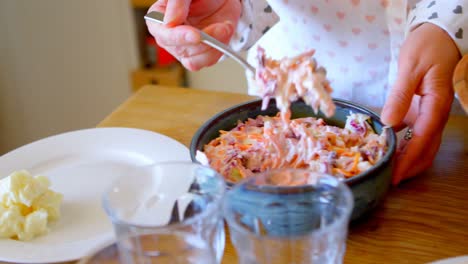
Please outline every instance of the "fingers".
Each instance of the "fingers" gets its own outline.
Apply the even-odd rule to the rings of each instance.
[[[158,0],[149,8],[148,12],[155,11],[164,13],[164,24],[169,27],[172,27],[183,24],[186,21],[188,14],[190,8],[191,0]]]
[[[190,6],[191,0],[168,0],[166,6],[164,18],[164,24],[169,27],[172,27],[183,24],[186,21]]]
[[[399,64],[398,77],[393,87],[383,108],[381,116],[382,121],[387,125],[391,126],[395,126],[401,123],[406,115],[412,101],[413,96],[423,77],[424,72],[418,66],[418,62],[410,57],[401,56]]]
[[[155,11],[164,13],[165,11],[168,0],[159,0],[149,7],[148,13],[152,11]]]
[[[397,126],[403,122],[411,127],[413,136],[409,141],[403,141],[396,156],[393,174],[393,184],[397,184],[402,180],[413,176],[430,167],[440,145],[443,129],[447,121],[453,99],[453,93],[451,87],[451,78],[454,66],[458,59],[458,50],[444,31],[438,27],[427,22],[410,33],[401,50],[400,56],[398,77],[382,112],[382,121],[388,125]]]
[[[396,185],[402,180],[414,176],[426,169],[431,165],[432,161],[436,154],[440,144],[442,132],[448,117],[445,103],[451,100],[441,100],[436,94],[428,94],[420,98],[420,103],[419,112],[413,126],[413,137],[408,141],[403,143],[403,149],[397,153],[392,182]]]
[[[198,30],[191,26],[183,25],[172,28],[167,27],[162,25],[157,25],[150,29],[150,33],[156,38],[158,45],[165,47],[190,45],[199,44],[201,41],[201,37]]]
[[[149,28],[150,32],[156,39],[158,45],[165,49],[180,61],[188,70],[195,71],[207,66],[210,66],[216,63],[222,55],[222,53],[206,45],[201,42],[201,36],[197,28],[186,25],[182,25],[171,28],[153,23]],[[216,23],[206,27],[203,31],[224,43],[228,43],[234,32],[234,25],[229,20],[221,23]]]
[[[405,144],[401,150],[396,154],[396,158],[394,166],[392,182],[396,186],[402,179],[407,178],[406,174],[409,169],[420,156],[425,147],[428,140],[427,135],[421,134],[416,134],[413,129],[413,135],[412,139],[402,144]]]
[[[197,29],[193,27],[181,25],[184,22],[187,16],[190,5],[190,0],[159,0],[149,8],[148,12],[156,11],[165,13],[164,20],[170,20],[169,24],[162,25],[150,21],[146,21],[149,32],[155,37],[159,44],[166,46],[185,45],[200,43],[200,36]],[[187,4],[180,3],[185,1]],[[181,8],[175,8],[179,5]],[[173,27],[176,25],[180,25],[177,27]],[[177,9],[177,11],[173,10]]]
[[[217,50],[206,45],[203,45],[204,50],[203,51],[188,57],[184,57],[181,61],[184,66],[188,69],[192,71],[196,71],[204,67],[210,66],[215,64],[223,54]],[[234,31],[234,27],[232,23],[228,21],[223,23],[219,23],[211,25],[204,29],[204,32],[210,35],[224,43],[228,43]]]
[[[393,173],[392,185],[397,185],[403,180],[413,177],[421,173],[432,165],[432,162],[437,153],[439,149],[442,138],[442,133],[438,133],[438,135],[431,137],[429,144],[424,144],[421,138],[414,137],[409,141],[403,142],[403,149],[397,154],[395,166]],[[419,146],[422,151],[415,162],[410,161],[411,157],[414,156],[417,150]]]
[[[188,57],[181,58],[181,62],[184,66],[186,68],[191,71],[197,71],[205,67],[208,67],[213,65],[216,64],[219,59],[222,55],[219,51],[210,48],[210,50],[204,53]]]
[[[393,126],[393,127],[395,131],[399,131],[407,127],[413,128],[411,127],[413,127],[418,115],[420,103],[421,96],[417,95],[414,95],[412,100],[411,105],[403,121],[403,122]]]
[[[421,98],[420,107],[418,115],[413,127],[413,131],[421,131],[421,133],[429,134],[431,135],[442,130],[445,125],[447,121],[449,112],[447,108],[448,108],[446,101],[452,101],[448,98],[443,99],[435,95],[429,94]]]
[[[397,132],[398,132],[402,130],[406,127],[407,127],[406,123],[405,122],[401,122],[397,124],[392,126],[392,127],[396,133]]]
[[[409,168],[408,172],[406,173],[402,179],[403,180],[410,178],[417,175],[421,173],[432,165],[432,163],[440,147],[440,146],[442,139],[442,133],[438,133],[438,135],[433,137],[431,141],[431,144],[427,147],[425,152],[424,153],[424,159],[420,160],[420,162]]]

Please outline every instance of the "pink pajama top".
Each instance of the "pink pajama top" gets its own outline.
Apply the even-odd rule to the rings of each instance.
[[[243,10],[237,31],[230,44],[235,49],[248,51],[247,60],[256,66],[257,45],[263,47],[269,57],[276,59],[294,56],[312,49],[316,51],[314,55],[318,63],[327,70],[327,76],[333,89],[332,96],[353,101],[369,107],[382,107],[388,92],[396,77],[397,71],[397,62],[400,48],[408,32],[422,23],[432,23],[442,28],[450,35],[463,55],[468,52],[468,15],[468,0],[303,0],[242,0]],[[256,87],[252,78],[247,72],[250,94],[256,94]]]

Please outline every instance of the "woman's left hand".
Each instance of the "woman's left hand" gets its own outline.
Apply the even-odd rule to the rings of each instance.
[[[402,181],[418,174],[430,167],[441,144],[442,133],[448,119],[453,99],[452,77],[454,69],[460,58],[458,48],[447,33],[436,25],[429,23],[425,23],[413,30],[408,36],[401,49],[398,65],[398,77],[389,95],[382,112],[382,121],[398,130],[407,125],[412,131],[412,138],[408,140],[402,140],[397,150],[392,182],[395,185]]]

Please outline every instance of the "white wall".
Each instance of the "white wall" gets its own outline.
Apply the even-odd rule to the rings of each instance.
[[[130,95],[129,71],[137,66],[138,62],[130,8],[128,0],[42,0],[38,1],[26,0],[0,0],[0,154],[29,142],[51,135],[66,131],[90,127],[94,126]]]

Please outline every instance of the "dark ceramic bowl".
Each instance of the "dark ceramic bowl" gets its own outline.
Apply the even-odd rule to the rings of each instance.
[[[388,146],[388,150],[384,157],[374,166],[368,170],[345,181],[352,190],[354,197],[354,207],[351,219],[355,220],[377,206],[384,197],[390,186],[392,171],[392,158],[395,152],[396,146],[396,136],[393,130],[389,128]],[[259,115],[275,116],[278,112],[275,101],[271,100],[269,105],[266,110],[261,110],[262,100],[255,100],[234,106],[215,115],[199,128],[192,140],[190,147],[191,160],[196,162],[195,156],[197,150],[203,151],[203,146],[220,135],[219,130],[229,130],[235,127],[239,120],[244,121],[250,118],[255,118]],[[292,114],[292,118],[306,117],[310,116],[323,118],[328,125],[332,125],[340,127],[344,127],[346,119],[350,112],[367,114],[371,117],[371,125],[377,133],[381,133],[384,126],[377,114],[363,107],[347,101],[343,100],[334,99],[336,107],[335,115],[330,118],[326,118],[322,113],[315,114],[311,107],[307,106],[304,102],[300,101],[293,103],[291,107]],[[228,185],[233,185],[233,183],[228,183]]]

